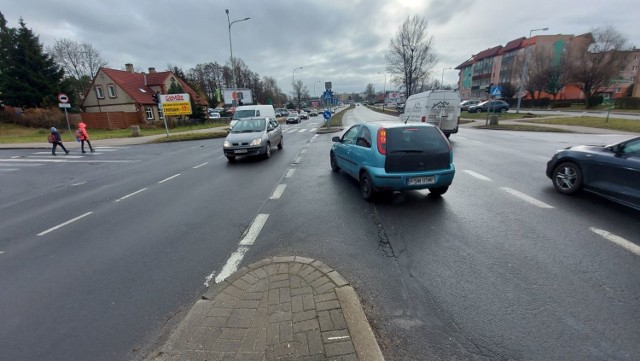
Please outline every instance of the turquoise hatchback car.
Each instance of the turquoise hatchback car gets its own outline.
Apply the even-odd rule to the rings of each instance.
[[[392,122],[373,122],[354,125],[345,132],[342,137],[332,137],[333,143],[330,153],[330,162],[332,170],[336,172],[342,170],[360,182],[361,194],[367,201],[371,201],[377,191],[396,191],[418,189],[428,189],[434,195],[443,195],[453,181],[455,170],[451,145],[444,134],[435,126],[426,123],[408,124]]]

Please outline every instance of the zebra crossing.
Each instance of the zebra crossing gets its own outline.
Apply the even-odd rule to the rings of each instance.
[[[103,154],[120,150],[128,147],[120,147],[100,146],[94,148],[96,152],[88,152],[83,154],[77,151],[71,151],[68,155],[60,150],[56,156],[52,155],[50,150],[44,151],[34,151],[28,154],[22,155],[15,155],[5,158],[0,158],[0,174],[15,172],[24,169],[38,167],[48,164],[57,163],[72,163],[95,162],[130,162],[125,160],[102,160],[94,158]]]
[[[311,133],[316,131],[319,127],[315,124],[307,124],[303,125],[301,124],[297,124],[299,125],[288,126],[290,127],[283,128],[282,133],[284,134],[303,133],[307,132]]]

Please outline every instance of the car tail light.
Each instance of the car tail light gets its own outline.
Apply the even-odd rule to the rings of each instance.
[[[424,124],[426,121],[426,116],[422,116],[421,120]]]
[[[380,154],[382,155],[386,155],[386,146],[387,138],[386,129],[384,128],[380,128],[377,133],[377,148]]]

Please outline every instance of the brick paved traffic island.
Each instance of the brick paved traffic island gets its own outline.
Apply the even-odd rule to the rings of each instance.
[[[195,305],[162,347],[147,359],[156,361],[179,360],[203,360],[211,361],[226,360],[251,361],[255,360],[310,361],[322,360],[351,361],[368,361],[383,360],[382,354],[365,316],[355,291],[340,274],[323,263],[308,258],[291,256],[269,258],[238,270],[234,275],[213,287]]]

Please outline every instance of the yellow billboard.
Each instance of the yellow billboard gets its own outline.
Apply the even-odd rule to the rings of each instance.
[[[161,95],[162,108],[164,116],[190,115],[192,112],[190,101],[190,97],[188,93],[183,94],[173,94]]]

